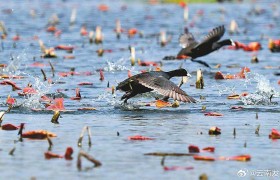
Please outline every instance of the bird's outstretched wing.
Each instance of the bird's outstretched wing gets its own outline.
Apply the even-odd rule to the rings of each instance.
[[[201,45],[202,46],[207,44],[211,44],[215,42],[216,42],[221,39],[222,36],[224,35],[225,31],[224,25],[220,26],[219,26],[211,30],[204,38],[194,49],[199,49]]]
[[[195,43],[196,45],[197,43],[195,40],[194,35],[193,37],[192,33],[184,33],[186,34],[181,34],[179,38],[179,43],[182,48],[186,48],[190,46]]]
[[[174,99],[179,101],[186,102],[191,103],[189,102],[195,103],[196,101],[195,99],[189,96],[181,89],[175,84],[167,79],[161,76],[157,77],[147,76],[142,78],[142,77],[137,79],[140,84],[146,87],[154,90],[160,94],[164,96],[167,96]]]

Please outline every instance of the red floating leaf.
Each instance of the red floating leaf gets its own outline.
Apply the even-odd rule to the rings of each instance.
[[[34,89],[35,88],[27,87],[23,89],[23,93],[28,94],[35,94],[38,92]]]
[[[54,104],[52,104],[45,109],[50,110],[59,110],[57,111],[61,110],[65,110],[64,103],[64,98],[57,98],[54,100]]]
[[[14,40],[12,41],[19,41],[20,40],[20,36],[19,35],[15,35],[12,39]]]
[[[212,126],[209,130],[209,135],[217,135],[221,134],[221,129],[215,126],[213,128]]]
[[[225,79],[224,75],[219,71],[220,72],[216,72],[215,77],[216,81],[218,79]]]
[[[138,61],[138,65],[141,66],[158,66],[158,63],[150,61],[145,61],[147,62],[143,61]]]
[[[81,36],[87,36],[88,34],[87,30],[85,26],[82,26],[80,32]]]
[[[19,129],[19,127],[12,124],[4,124],[3,126],[2,124],[2,128],[1,126],[2,130],[9,130],[7,131],[11,130],[15,130]]]
[[[74,159],[72,157],[73,151],[72,147],[68,147],[65,152],[65,155],[64,156],[57,154],[55,154],[49,151],[44,153],[46,159],[59,158],[65,158],[66,160],[70,160]]]
[[[44,130],[35,130],[33,131],[29,131],[22,134],[22,138],[37,139],[45,139],[48,137],[46,136],[52,137],[56,137],[57,135],[51,132]]]
[[[58,75],[62,77],[66,77],[70,74],[67,72],[59,72]]]
[[[182,8],[186,7],[187,4],[183,1],[180,1],[179,4],[179,6],[183,7]]]
[[[54,100],[50,98],[45,95],[41,96],[40,102],[41,101],[50,103],[52,103],[50,102]]]
[[[155,105],[157,108],[161,108],[169,106],[169,107],[173,105],[172,104],[168,102],[161,100],[156,100]]]
[[[57,45],[55,48],[55,49],[60,50],[73,51],[74,49],[74,47],[73,46],[61,45]]]
[[[249,155],[238,155],[240,156],[235,156],[227,158],[228,160],[241,161],[250,161],[251,160],[251,156]]]
[[[128,32],[129,36],[132,36],[138,33],[138,30],[136,28],[132,28],[128,30]]]
[[[72,97],[69,99],[74,100],[80,100],[81,98],[80,89],[78,88],[76,88],[76,97]]]
[[[243,67],[245,68],[242,68],[241,72],[236,75],[239,79],[240,78],[245,79],[245,73],[247,73],[251,71],[248,67]]]
[[[54,33],[55,36],[58,37],[62,34],[62,31],[60,30],[56,30]]]
[[[238,110],[242,110],[244,108],[241,106],[232,106],[231,109]]]
[[[72,160],[73,159],[72,156],[73,152],[74,152],[72,147],[67,147],[66,151],[64,156],[66,160]]]
[[[41,67],[49,66],[47,65],[39,62],[35,62],[29,66],[34,67],[38,67],[43,68]]]
[[[197,155],[193,156],[194,160],[207,161],[215,161],[215,158],[207,156],[202,156]]]
[[[83,86],[88,85],[93,85],[93,83],[89,82],[82,82],[77,85]]]
[[[16,100],[15,98],[10,97],[10,95],[9,95],[6,101],[6,102],[8,105],[12,105],[15,104]]]
[[[250,69],[246,67],[245,67],[243,68],[242,68],[241,72],[238,73],[234,75],[229,75],[231,74],[225,75],[220,72],[220,71],[215,74],[215,79],[245,79],[246,77],[245,78],[245,73],[250,72]]]
[[[214,152],[215,151],[215,147],[206,147],[201,150],[209,152]]]
[[[190,166],[189,167],[187,166],[188,167],[176,166],[169,166],[171,167],[164,166],[164,170],[167,171],[183,170],[191,170],[195,168]]]
[[[249,155],[238,155],[240,156],[226,157],[220,157],[217,159],[222,160],[230,160],[237,161],[241,161],[245,162],[246,161],[250,161],[251,160],[251,156]]]
[[[208,112],[203,114],[206,116],[223,116],[223,114],[215,112]]]
[[[240,96],[237,94],[232,94],[234,95],[230,95],[226,98],[229,99],[240,99]]]
[[[59,158],[63,158],[65,156],[63,156],[56,154],[53,153],[49,151],[48,151],[44,153],[45,157],[45,159]]]
[[[277,130],[273,128],[270,134],[269,133],[269,138],[272,139],[280,139],[280,132]]]
[[[102,70],[100,68],[99,74],[100,72],[100,80],[103,81],[104,79],[104,74]]]
[[[261,44],[258,42],[251,42],[247,45],[239,42],[237,41],[233,42],[235,43],[235,46],[229,46],[228,49],[236,50],[241,49],[243,49],[245,51],[259,51],[261,48]]]
[[[58,29],[53,25],[52,25],[48,27],[47,28],[47,32],[54,32]]]
[[[109,7],[108,6],[104,4],[100,4],[98,7],[99,12],[100,11],[103,11],[104,12],[109,10]]]
[[[151,138],[139,135],[134,135],[136,136],[130,136],[129,135],[128,140],[154,140],[154,138]]]
[[[0,78],[7,79],[23,79],[24,77],[24,76],[10,75],[0,75]]]
[[[189,145],[188,149],[190,154],[191,153],[199,153],[200,151],[199,147],[197,146],[191,145]]]
[[[280,40],[273,40],[273,42],[276,46],[280,46]]]
[[[250,42],[247,46],[242,49],[245,51],[259,51],[261,48],[261,44],[258,42]]]
[[[14,92],[16,90],[21,90],[21,88],[16,85],[16,83],[9,80],[5,80],[1,82],[0,83],[2,85],[8,85],[12,86]]]
[[[68,56],[63,56],[63,59],[75,59],[75,56],[73,55],[66,55]]]

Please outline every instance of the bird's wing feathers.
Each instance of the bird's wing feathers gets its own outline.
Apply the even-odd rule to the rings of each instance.
[[[224,25],[220,26],[219,26],[213,29],[204,37],[203,41],[198,44],[195,48],[199,48],[199,46],[210,43],[212,43],[216,42],[221,39],[222,36],[224,35],[225,31]]]
[[[163,96],[167,96],[174,99],[175,100],[186,102],[193,102],[191,103],[197,102],[193,98],[189,96],[175,84],[167,79],[161,76],[158,77],[146,76],[145,79],[143,78],[142,77],[137,79],[140,84],[146,87],[153,89]]]
[[[179,43],[182,48],[186,48],[190,46],[191,44],[196,43],[197,43],[195,40],[194,35],[193,37],[192,33],[187,33],[180,35],[179,39]]]

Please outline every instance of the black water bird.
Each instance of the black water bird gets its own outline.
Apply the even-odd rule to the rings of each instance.
[[[125,92],[121,99],[122,101],[124,98],[124,103],[128,103],[127,102],[128,99],[140,94],[148,92],[155,91],[160,94],[164,96],[172,98],[175,100],[186,102],[191,103],[189,102],[196,103],[195,99],[187,95],[182,89],[168,79],[170,79],[176,76],[180,77],[181,76],[189,76],[189,75],[185,69],[178,69],[171,71],[167,72],[161,71],[155,71],[147,72],[135,75],[129,78],[118,84],[116,88],[117,90],[121,90]]]
[[[200,63],[208,67],[210,67],[206,62],[198,60],[195,60],[196,58],[204,56],[211,53],[212,52],[217,50],[224,46],[228,45],[232,45],[235,46],[234,40],[228,39],[220,41],[219,41],[224,34],[225,33],[225,29],[223,25],[215,28],[210,31],[204,38],[201,42],[197,42],[191,32],[186,32],[179,37],[179,42],[182,48],[177,55],[176,59],[184,59],[190,57],[191,57],[191,61]]]
[[[186,55],[184,56],[189,56],[193,59],[197,58],[198,57],[204,56],[212,52],[217,50],[226,45],[235,45],[235,43],[230,39],[219,41],[224,34],[225,33],[225,29],[223,25],[215,28],[211,30],[205,38],[199,43],[195,40],[194,36],[190,33],[184,34],[180,36],[179,41],[180,45],[183,47],[177,56]]]

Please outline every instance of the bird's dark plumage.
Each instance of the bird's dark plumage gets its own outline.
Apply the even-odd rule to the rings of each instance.
[[[138,74],[129,78],[118,84],[116,88],[117,90],[121,90],[126,92],[122,97],[121,99],[125,99],[124,103],[125,102],[130,98],[134,97],[135,95],[153,91],[155,91],[164,96],[166,96],[174,99],[175,100],[186,102],[190,102],[194,103],[195,101],[196,100],[189,96],[181,89],[175,84],[169,80],[171,78],[175,76],[187,76],[188,74],[186,70],[184,69],[178,69],[176,70],[167,72],[159,71],[154,71]]]
[[[204,56],[216,50],[217,50],[226,45],[234,45],[233,41],[229,39],[221,41],[219,41],[224,34],[225,30],[224,26],[219,26],[215,28],[210,32],[205,37],[200,43],[196,42],[192,34],[190,33],[184,34],[180,36],[179,41],[179,42],[182,47],[180,51],[177,56],[180,57],[184,56],[188,56],[194,59],[198,57]]]

